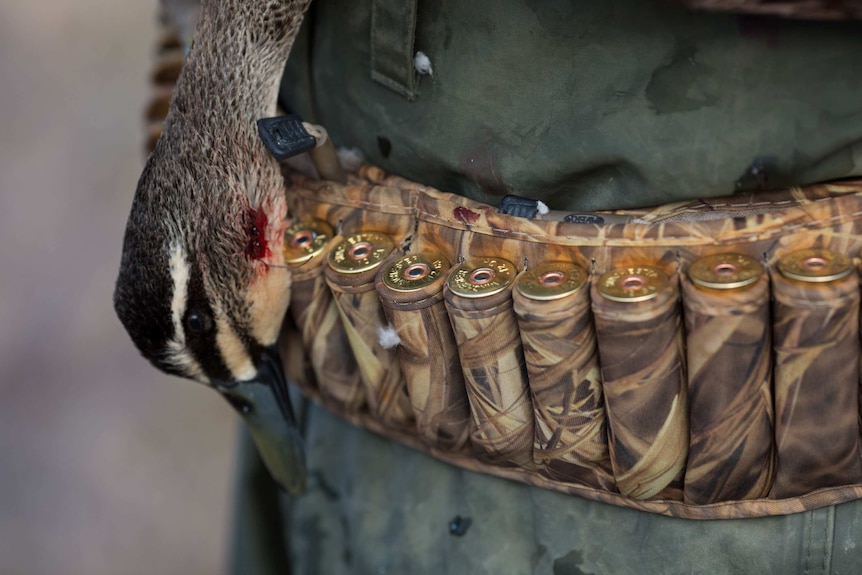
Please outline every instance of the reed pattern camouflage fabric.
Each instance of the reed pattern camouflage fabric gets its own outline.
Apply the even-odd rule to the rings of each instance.
[[[320,375],[318,382],[320,392],[349,411],[357,411],[365,402],[365,392],[354,356],[337,308],[323,275],[324,254],[320,254],[299,266],[292,268],[294,289],[292,291],[289,312],[295,324],[301,332],[303,346],[315,373]],[[339,357],[339,361],[331,360]]]
[[[697,519],[746,517],[792,513],[862,497],[862,461],[859,450],[859,291],[855,267],[849,279],[823,285],[790,285],[776,270],[777,259],[801,249],[822,248],[857,258],[862,244],[862,181],[848,181],[773,192],[602,213],[588,223],[574,223],[555,212],[533,219],[502,215],[495,208],[391,176],[373,166],[363,166],[344,186],[288,173],[292,217],[324,219],[343,236],[360,231],[388,233],[398,246],[389,259],[412,253],[437,253],[454,263],[479,256],[507,258],[521,271],[544,261],[573,262],[591,271],[592,285],[572,298],[548,305],[524,301],[510,288],[483,299],[455,295],[439,281],[414,294],[395,293],[381,285],[381,269],[345,281],[324,263],[324,276],[340,312],[346,336],[333,334],[338,322],[329,324],[328,339],[347,341],[358,366],[371,362],[385,386],[368,385],[368,370],[361,367],[367,403],[327,390],[327,375],[344,357],[312,360],[315,383],[302,391],[343,418],[455,465],[562,492],[660,514]],[[695,258],[716,253],[740,253],[761,261],[766,271],[753,287],[717,295],[691,285],[686,272]],[[596,293],[596,278],[612,268],[646,264],[663,270],[672,280],[654,299],[636,304],[613,302]],[[402,342],[381,355],[376,329],[391,324]],[[312,350],[317,335],[306,329],[304,350]],[[290,312],[304,325],[302,309]]]
[[[470,437],[476,456],[486,463],[532,468],[533,464],[532,448],[533,444],[534,424],[522,344],[518,333],[516,317],[512,308],[511,288],[486,298],[466,298],[453,294],[447,287],[443,292],[456,338],[472,416]]]
[[[395,350],[384,346],[379,340],[379,332],[387,323],[383,310],[374,287],[375,270],[357,274],[342,274],[327,266],[325,271],[327,282],[330,288],[358,366],[359,373],[366,390],[366,396],[370,412],[383,422],[396,427],[412,426],[414,417],[405,382]],[[330,358],[330,362],[336,363],[340,358]]]
[[[682,279],[687,352],[690,435],[690,445],[685,477],[685,500],[699,505],[731,500],[757,499],[768,495],[774,477],[774,420],[771,381],[771,336],[769,306],[769,277],[765,273],[755,284],[744,288],[719,291],[697,287],[683,275]],[[726,465],[733,459],[735,465]]]
[[[854,356],[860,352],[858,319],[860,294],[857,276],[852,275],[842,280],[822,285],[801,284],[774,274],[773,282],[774,306],[774,321],[776,436],[778,466],[772,493],[777,498],[793,497],[821,488],[862,482],[862,463],[859,456],[859,361]]]
[[[588,290],[582,289],[563,298],[551,300],[538,300],[527,298],[518,289],[513,292],[514,306],[526,361],[535,420],[534,461],[549,478],[565,481],[572,481],[598,488],[614,489],[613,473],[611,468],[602,384]]]
[[[401,341],[397,348],[398,357],[404,373],[418,433],[428,445],[456,452],[469,448],[470,410],[457,345],[443,298],[442,280],[414,292],[402,293],[387,288],[378,281],[377,290],[391,324],[397,332]]]
[[[678,291],[673,283],[651,300],[638,302],[624,302],[608,300],[599,294],[598,281],[592,283],[592,303],[599,346],[599,353],[607,413],[610,456],[616,482],[620,493],[635,499],[682,499],[683,472],[688,452],[689,437],[687,392],[685,382],[680,311],[678,305]]]

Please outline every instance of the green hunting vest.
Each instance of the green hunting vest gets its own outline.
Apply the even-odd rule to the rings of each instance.
[[[288,109],[326,127],[336,145],[358,149],[369,162],[411,180],[495,205],[507,193],[541,200],[553,209],[588,210],[649,206],[678,200],[726,195],[862,175],[862,23],[798,21],[691,12],[670,2],[654,0],[531,0],[454,2],[450,0],[315,0],[288,63],[280,102]],[[287,553],[293,574],[498,574],[859,573],[862,568],[862,504],[855,502],[782,517],[715,521],[686,521],[620,508],[458,469],[357,428],[306,402],[303,419],[309,459],[309,488],[294,501],[278,495],[252,452],[247,450],[238,485],[233,572],[263,574],[287,572]],[[419,74],[413,65],[417,50],[429,57],[432,73]]]
[[[281,94],[283,104],[306,119],[324,125],[338,145],[358,148],[367,159],[390,173],[494,205],[507,193],[543,200],[551,209],[586,210],[637,207],[862,175],[862,25],[856,22],[813,23],[758,17],[695,13],[665,1],[606,0],[568,1],[479,1],[326,0],[313,4],[284,76],[295,91]],[[418,75],[412,61],[416,50],[428,55],[434,75]]]

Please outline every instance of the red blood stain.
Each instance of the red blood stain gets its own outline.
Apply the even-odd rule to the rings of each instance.
[[[261,260],[271,255],[266,237],[266,232],[268,224],[268,218],[265,212],[261,209],[250,210],[247,215],[247,222],[246,226],[247,238],[245,253],[247,257],[253,260]]]
[[[459,206],[454,209],[453,212],[454,217],[463,223],[468,224],[474,223],[479,219],[480,215],[465,207]]]

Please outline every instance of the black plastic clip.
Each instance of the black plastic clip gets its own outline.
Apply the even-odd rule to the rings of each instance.
[[[499,213],[506,215],[522,217],[532,219],[537,215],[538,211],[539,202],[531,199],[515,195],[505,195],[502,199],[498,209]]]
[[[299,116],[291,115],[260,119],[257,122],[258,132],[265,146],[276,160],[281,161],[291,157],[314,149],[317,143],[315,138],[306,131]]]

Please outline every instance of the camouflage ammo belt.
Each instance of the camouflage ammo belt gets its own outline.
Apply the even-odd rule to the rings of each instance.
[[[632,223],[572,223],[501,215],[496,208],[415,184],[365,165],[345,186],[291,174],[288,194],[295,223],[288,229],[286,257],[294,271],[286,351],[289,375],[311,398],[351,421],[458,466],[614,504],[676,516],[701,519],[785,514],[862,497],[859,413],[860,362],[858,256],[862,241],[862,181],[818,185],[786,192],[700,201],[608,216],[638,218]]]
[[[604,502],[667,515],[698,519],[748,517],[791,513],[862,498],[862,460],[859,449],[860,377],[858,256],[862,243],[862,181],[818,185],[784,192],[699,201],[602,216],[607,223],[590,223],[590,218],[550,221],[502,215],[494,208],[410,182],[366,165],[343,186],[290,174],[288,197],[296,223],[289,231],[287,260],[292,260],[293,288],[283,347],[289,374],[308,396],[348,420],[458,466]],[[152,80],[158,87],[148,110],[150,150],[158,136],[183,59],[177,38],[166,36]]]

